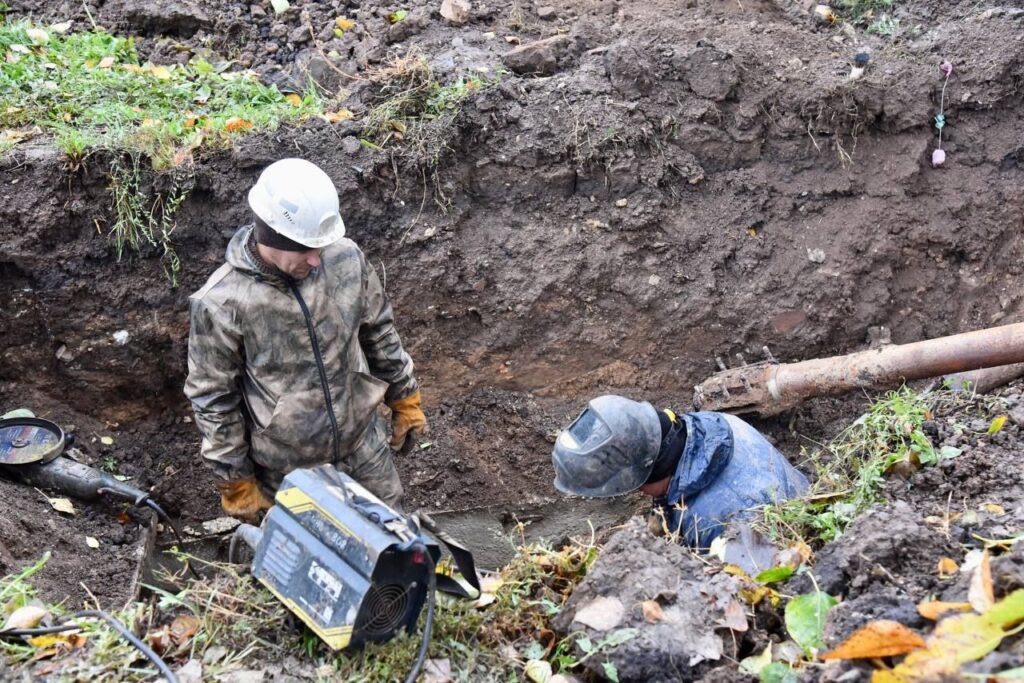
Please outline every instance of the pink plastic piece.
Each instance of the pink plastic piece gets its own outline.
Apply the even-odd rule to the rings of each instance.
[[[940,68],[946,77],[949,77],[953,71],[953,67],[952,63],[948,62],[943,62],[940,66]]]
[[[944,150],[940,149],[934,149],[932,156],[932,163],[933,167],[938,167],[943,165],[946,159],[946,155]]]

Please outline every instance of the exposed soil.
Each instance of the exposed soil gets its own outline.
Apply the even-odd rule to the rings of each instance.
[[[280,17],[264,3],[133,3],[92,1],[78,7],[44,0],[14,0],[11,14],[89,26],[89,17],[112,30],[139,35],[141,52],[160,63],[200,54],[250,67],[283,86],[312,72],[341,105],[361,115],[380,97],[379,71],[391,55],[422,54],[441,83],[471,72],[498,82],[465,100],[455,116],[430,128],[436,167],[411,144],[375,150],[358,142],[359,119],[334,125],[317,120],[292,129],[241,138],[233,149],[196,158],[191,194],[178,213],[174,239],[183,264],[179,288],[169,288],[155,250],[118,262],[106,233],[113,221],[105,176],[111,159],[98,153],[73,170],[59,153],[39,140],[17,146],[0,159],[0,299],[0,407],[20,407],[114,437],[116,466],[189,521],[219,514],[182,389],[188,328],[186,299],[220,263],[229,235],[248,218],[244,195],[261,168],[280,157],[302,155],[323,166],[339,186],[348,230],[385,277],[404,340],[416,362],[434,432],[431,447],[398,463],[413,504],[442,509],[552,497],[549,438],[593,395],[610,390],[685,409],[692,385],[714,370],[714,357],[757,356],[765,344],[783,360],[857,349],[881,326],[902,342],[1019,319],[1021,306],[1024,131],[1024,25],[1012,2],[902,0],[896,13],[907,32],[900,41],[818,25],[784,0],[660,0],[644,3],[578,0],[547,10],[521,3],[475,3],[468,23],[453,27],[430,4],[392,26],[384,17],[401,7],[376,0],[333,4],[297,1]],[[818,439],[837,431],[845,403],[820,402],[767,426],[787,446],[789,426]],[[937,510],[963,493],[963,480],[1003,486],[985,466],[963,457],[938,473],[947,487],[925,500]],[[945,167],[930,168],[944,61],[955,65],[946,93]],[[124,530],[102,505],[58,527],[54,541],[74,546],[87,520],[107,520],[111,534]],[[872,60],[860,81],[847,80],[854,53],[867,44]],[[33,549],[4,527],[0,538],[23,564]],[[355,19],[358,27],[335,39],[331,25],[340,14]],[[84,597],[68,580],[46,597]],[[304,13],[317,38],[303,39]],[[127,345],[114,342],[118,330],[130,332]],[[93,563],[80,555],[68,567]]]

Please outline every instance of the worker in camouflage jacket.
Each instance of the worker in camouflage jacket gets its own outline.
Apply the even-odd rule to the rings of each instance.
[[[192,297],[186,395],[191,400],[202,439],[202,457],[214,470],[224,509],[231,515],[252,520],[267,507],[285,474],[296,468],[333,463],[390,505],[399,507],[403,491],[377,410],[383,401],[392,409],[392,448],[403,449],[426,427],[412,361],[403,348],[382,284],[360,249],[344,235],[337,192],[329,177],[313,163],[298,159],[284,159],[266,168],[247,197],[256,223],[239,228],[227,248],[226,261]]]

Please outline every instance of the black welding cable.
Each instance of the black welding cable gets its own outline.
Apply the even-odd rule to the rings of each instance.
[[[404,683],[415,683],[426,659],[433,626],[436,595],[436,570],[432,556],[425,546],[420,547],[426,558],[428,577],[427,612],[425,619],[422,641],[414,664]]]
[[[153,510],[161,521],[165,522],[172,532],[182,553],[186,550],[179,530],[176,525],[167,514],[154,500],[148,498],[142,503]],[[195,579],[200,579],[202,578],[186,558],[186,567]]]
[[[160,673],[170,683],[178,683],[178,679],[165,662],[148,646],[126,628],[123,624],[108,613],[101,610],[82,610],[71,615],[70,619],[87,618],[98,618],[103,620],[152,662]],[[0,630],[0,638],[28,636],[34,636],[81,629],[80,625],[73,623],[67,623],[56,626],[27,629],[18,629]]]

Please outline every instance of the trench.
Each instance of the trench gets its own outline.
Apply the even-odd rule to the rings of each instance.
[[[221,517],[212,479],[198,458],[199,440],[181,389],[186,371],[189,296],[217,268],[235,227],[248,222],[245,193],[263,166],[297,154],[319,163],[336,181],[349,231],[385,282],[405,345],[415,360],[432,429],[431,446],[397,460],[410,507],[434,511],[492,567],[507,559],[512,539],[560,541],[615,525],[636,503],[583,503],[558,499],[551,484],[550,452],[554,436],[592,396],[609,391],[686,411],[692,386],[715,371],[715,357],[755,359],[765,345],[782,361],[857,350],[882,335],[902,343],[1019,319],[1024,291],[1024,244],[1018,236],[1024,205],[1020,167],[1022,50],[1013,18],[946,24],[921,59],[879,44],[879,72],[856,87],[844,81],[845,58],[821,30],[792,19],[768,2],[749,2],[759,27],[737,23],[736,3],[710,2],[700,16],[653,9],[623,17],[623,35],[611,35],[616,3],[592,3],[595,20],[580,20],[579,47],[548,78],[517,77],[466,100],[432,182],[416,162],[359,144],[358,129],[319,122],[237,138],[232,148],[203,155],[190,168],[190,192],[175,214],[174,242],[182,265],[176,288],[169,285],[158,247],[118,257],[108,234],[116,218],[107,192],[112,153],[99,151],[75,167],[45,139],[23,142],[1,158],[0,249],[0,408],[27,407],[76,431],[84,461],[119,472],[160,500],[187,527]],[[102,601],[123,601],[125,577],[135,575],[145,524],[114,505],[84,505],[72,519],[54,514],[41,494],[0,481],[0,493],[19,514],[0,518],[0,574],[25,565],[49,547],[54,553],[41,588],[51,598],[83,601],[83,583]],[[796,434],[824,440],[856,414],[844,401],[822,400],[760,425],[793,458],[801,451]],[[930,61],[939,52],[959,64],[949,95],[948,165],[930,168],[931,120],[941,84]],[[617,131],[607,145],[582,148],[581,131]],[[222,536],[199,534],[196,551],[219,558]],[[156,175],[144,185],[150,202],[169,190]],[[660,48],[634,51],[628,43],[641,36]],[[449,35],[430,19],[424,36]],[[90,554],[84,537],[98,538],[101,551]],[[808,68],[822,54],[828,67]]]

